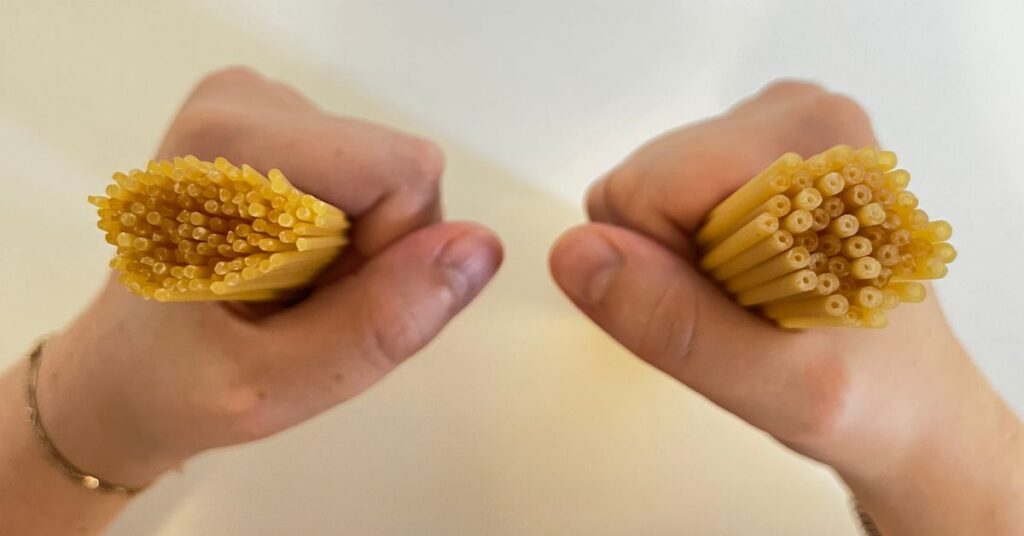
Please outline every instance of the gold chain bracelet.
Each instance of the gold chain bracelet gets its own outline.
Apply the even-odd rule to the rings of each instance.
[[[79,468],[71,462],[57,449],[43,425],[38,407],[37,390],[39,372],[43,347],[47,340],[43,337],[36,345],[28,356],[29,366],[26,383],[26,397],[28,404],[29,419],[37,436],[49,457],[62,471],[66,476],[79,485],[87,489],[129,496],[134,495],[144,490],[144,487],[132,487],[113,484],[102,479]]]

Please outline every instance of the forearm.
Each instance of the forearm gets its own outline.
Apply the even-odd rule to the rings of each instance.
[[[945,426],[937,427],[903,457],[898,470],[882,477],[864,478],[859,471],[847,471],[843,476],[865,511],[874,519],[884,536],[928,534],[936,536],[970,534],[1003,535],[1024,534],[1024,425],[994,392],[989,395],[951,416]]]
[[[35,433],[29,420],[25,395],[25,385],[28,363],[24,360],[0,374],[0,483],[0,532],[19,535],[100,534],[106,525],[124,508],[128,501],[126,497],[89,490],[76,484],[51,461]]]

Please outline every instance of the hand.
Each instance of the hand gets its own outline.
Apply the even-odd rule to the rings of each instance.
[[[441,223],[439,184],[443,165],[441,152],[430,142],[357,120],[326,114],[288,87],[245,69],[228,69],[205,78],[186,101],[158,152],[161,159],[190,153],[209,161],[220,155],[264,172],[279,167],[296,186],[340,207],[355,220],[352,246],[345,250],[337,268],[304,301],[286,308],[236,308],[217,303],[165,304],[142,300],[112,281],[74,325],[44,349],[39,391],[41,415],[56,445],[77,465],[121,485],[143,485],[201,450],[253,440],[279,432],[359,394],[423,346],[482,289],[498,268],[502,254],[498,239],[484,227],[465,223]]]
[[[782,153],[792,151],[806,157],[843,142],[856,147],[876,144],[868,117],[855,102],[807,83],[778,83],[719,117],[664,134],[639,149],[592,187],[586,203],[592,223],[568,231],[551,250],[551,269],[556,282],[583,311],[632,352],[795,450],[836,467],[883,527],[919,534],[940,534],[968,527],[993,529],[971,533],[996,534],[1006,519],[990,515],[993,493],[1006,493],[1006,486],[991,487],[991,477],[1007,479],[1017,501],[1024,497],[1024,439],[1019,421],[985,382],[950,330],[933,296],[920,305],[905,305],[892,313],[889,329],[783,331],[736,305],[691,266],[696,254],[690,239],[707,211]],[[929,524],[886,509],[886,499],[914,494],[917,500],[939,504],[953,496],[955,486],[978,491],[962,505],[965,519],[953,521],[936,514]],[[950,475],[947,469],[964,463],[979,469]],[[903,501],[904,512],[912,512],[911,500]]]

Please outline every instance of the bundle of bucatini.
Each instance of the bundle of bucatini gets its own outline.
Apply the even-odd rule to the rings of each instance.
[[[952,236],[951,226],[943,220],[932,220],[918,205],[918,198],[906,189],[911,175],[903,169],[896,169],[896,154],[869,147],[856,150],[843,144],[806,159],[792,153],[786,153],[713,209],[695,237],[703,253],[699,267],[722,285],[741,306],[754,307],[783,328],[830,326],[882,328],[888,324],[886,312],[903,303],[916,303],[925,299],[925,287],[918,281],[942,278],[958,253],[947,241]]]
[[[266,177],[245,164],[240,169],[221,157],[211,163],[190,156],[148,163],[147,169],[113,174],[114,183],[106,187],[106,195],[88,198],[98,209],[98,227],[106,233],[106,240],[118,249],[109,266],[120,272],[119,279],[133,293],[160,301],[265,301],[286,298],[308,285],[335,259],[345,245],[348,222],[343,211],[295,188],[278,169],[270,170]]]

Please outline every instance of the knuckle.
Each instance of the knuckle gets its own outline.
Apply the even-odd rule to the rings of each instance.
[[[609,173],[603,181],[604,185],[602,194],[604,207],[609,218],[614,222],[620,222],[625,221],[626,215],[630,212],[630,208],[633,204],[636,190],[637,176],[632,167],[624,167],[620,166]]]
[[[842,140],[849,136],[859,136],[864,132],[870,131],[870,121],[866,112],[857,102],[847,96],[831,93],[824,93],[804,102],[801,115],[805,126],[812,132]]]
[[[646,325],[643,337],[648,355],[656,357],[663,369],[681,372],[689,368],[695,341],[698,304],[693,295],[691,283],[681,278],[676,280],[661,294],[651,310],[650,321]]]
[[[196,87],[195,93],[237,84],[250,83],[256,81],[262,81],[263,77],[255,70],[249,67],[240,65],[233,65],[212,72],[203,77],[198,83]]]
[[[399,155],[401,166],[407,170],[407,176],[421,187],[431,191],[439,189],[440,181],[445,165],[444,155],[438,144],[426,139],[414,137],[405,143]]]
[[[797,98],[817,94],[824,94],[826,91],[823,87],[815,83],[806,81],[791,79],[782,79],[771,82],[761,92],[762,97]]]
[[[392,369],[403,361],[425,341],[425,335],[418,320],[400,299],[392,297],[381,298],[369,296],[367,301],[366,334],[363,338],[365,342],[364,350],[360,353],[373,369],[382,372]]]
[[[834,93],[823,93],[810,101],[809,105],[812,113],[833,117],[837,117],[846,120],[862,120],[866,123],[867,114],[859,104],[848,96]]]
[[[225,147],[235,138],[240,131],[240,125],[237,115],[224,107],[207,104],[193,104],[184,109],[176,120],[168,135],[168,139],[174,140],[174,146],[186,152],[194,153],[198,152],[219,150],[223,152]],[[199,153],[195,156],[204,156]]]

